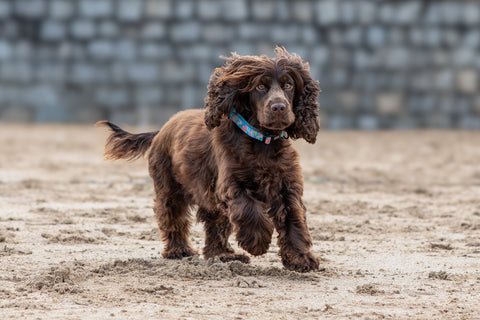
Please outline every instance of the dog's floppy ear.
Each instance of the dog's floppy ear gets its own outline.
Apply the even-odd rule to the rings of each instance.
[[[234,53],[233,53],[231,57],[225,58],[226,62],[225,66],[215,69],[210,79],[210,81],[207,87],[207,96],[205,99],[205,123],[208,129],[210,130],[220,125],[221,119],[226,115],[230,114],[234,107],[235,101],[239,90],[238,86],[230,81],[232,70],[232,63],[240,57]]]
[[[309,64],[296,55],[289,54],[284,48],[277,47],[276,51],[278,63],[283,64],[285,68],[293,78],[295,82],[295,94],[293,106],[293,110],[295,114],[295,122],[286,130],[290,137],[294,139],[301,138],[305,139],[308,143],[315,143],[317,134],[320,128],[318,111],[319,107],[317,100],[318,95],[321,91],[319,87],[318,82],[313,80],[309,71]]]

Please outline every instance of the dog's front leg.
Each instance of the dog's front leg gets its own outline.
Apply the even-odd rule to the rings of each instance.
[[[271,220],[265,213],[264,203],[254,198],[249,190],[242,189],[239,185],[234,184],[229,186],[225,193],[226,197],[225,201],[227,213],[233,225],[237,241],[239,246],[251,254],[256,256],[266,253],[269,247],[274,227]]]
[[[306,209],[301,198],[303,188],[299,183],[295,188],[295,184],[289,184],[288,192],[282,193],[284,197],[280,197],[273,203],[269,212],[272,219],[278,232],[278,239],[277,243],[280,248],[279,254],[286,269],[302,272],[306,272],[318,269],[320,260],[309,251],[312,245],[312,239],[306,223]]]

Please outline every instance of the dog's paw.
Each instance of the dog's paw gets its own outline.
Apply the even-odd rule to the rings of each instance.
[[[320,259],[312,254],[313,253],[309,252],[305,254],[288,254],[282,255],[282,262],[285,268],[292,271],[303,272],[307,272],[317,270],[319,269]]]
[[[236,239],[239,246],[243,249],[249,253],[254,256],[258,256],[266,253],[269,248],[271,241],[272,232],[268,229],[260,231],[255,232],[247,228],[243,228],[238,231],[236,235]]]
[[[165,249],[162,253],[162,257],[169,259],[181,259],[185,257],[189,257],[191,256],[198,255],[197,251],[189,247],[175,247],[177,248],[172,248],[168,250]]]

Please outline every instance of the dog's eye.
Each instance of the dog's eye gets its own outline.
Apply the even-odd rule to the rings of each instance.
[[[260,85],[257,85],[256,89],[260,91],[264,91],[266,88],[266,86],[262,84],[258,84]]]
[[[284,89],[287,90],[289,90],[293,88],[293,85],[290,83],[285,83],[284,85]]]

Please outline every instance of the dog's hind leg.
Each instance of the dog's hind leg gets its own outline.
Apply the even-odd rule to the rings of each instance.
[[[165,158],[155,157],[151,157],[150,161],[149,170],[154,183],[154,187],[156,195],[153,208],[162,239],[165,245],[162,256],[171,259],[179,259],[197,254],[197,252],[192,248],[189,240],[191,221],[189,209],[190,205],[184,194],[183,188],[174,178],[171,171],[171,165],[169,160]]]
[[[204,223],[205,235],[205,246],[203,250],[204,257],[207,259],[215,257],[219,257],[220,260],[224,262],[236,260],[246,263],[250,261],[249,257],[243,254],[237,254],[229,244],[228,239],[232,231],[232,226],[229,220],[229,218],[218,211],[210,211],[200,207],[197,212],[197,216],[198,220]]]

